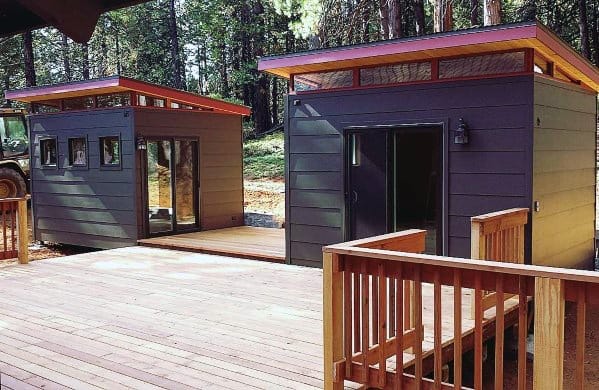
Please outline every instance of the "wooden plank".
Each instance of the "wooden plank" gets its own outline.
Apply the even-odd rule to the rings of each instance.
[[[415,369],[416,389],[418,390],[422,388],[423,369],[422,365],[423,351],[422,346],[423,336],[422,332],[423,324],[422,319],[422,294],[421,271],[420,265],[416,267],[414,282],[414,302],[413,300],[414,308],[414,325],[416,332],[416,339],[414,347]]]
[[[343,293],[342,289],[343,277],[339,270],[339,256],[325,253],[323,256],[323,325],[324,361],[324,390],[331,390],[343,389],[343,382],[335,382],[333,379],[335,375],[334,370],[334,363],[339,360],[343,359]]]
[[[387,308],[387,279],[384,272],[384,266],[382,262],[378,266],[379,270],[378,277],[379,288],[378,295],[378,333],[379,355],[379,370],[386,372],[387,368],[386,362],[387,358],[384,349],[379,346],[386,344],[387,336],[387,325],[388,321],[386,316]],[[384,387],[386,384],[386,375],[380,375],[378,385]]]
[[[503,277],[501,274],[496,277],[496,292],[497,296],[496,313],[496,324],[495,347],[495,390],[503,390],[503,378],[504,346],[504,333],[505,329],[504,324],[504,315],[505,311],[504,304],[504,292]]]
[[[462,305],[461,271],[456,269],[454,273],[453,290],[454,288],[454,309],[453,313],[454,321],[454,331],[453,335],[454,341],[454,353],[453,357],[454,361],[454,387],[461,390],[462,384],[462,318],[463,314]]]
[[[353,322],[352,317],[352,274],[346,269],[343,274],[343,311],[344,313],[343,318],[344,332],[343,336],[344,342],[344,357],[346,360],[350,360],[353,354],[352,349],[352,326]],[[351,377],[351,365],[346,365],[346,377]]]
[[[28,253],[29,235],[27,225],[28,214],[27,205],[27,200],[18,200],[18,209],[17,213],[18,221],[18,260],[20,264],[27,264],[29,261]]]
[[[474,323],[475,334],[474,347],[474,390],[482,390],[483,379],[482,376],[482,368],[483,338],[483,323],[482,300],[481,276],[478,272],[475,276],[474,307]]]
[[[442,337],[441,333],[442,331],[442,322],[441,291],[440,276],[439,271],[436,271],[434,278],[434,304],[433,308],[434,316],[434,376],[435,386],[440,387],[442,380]]]
[[[586,325],[586,293],[584,285],[580,285],[577,292],[576,311],[576,361],[575,384],[577,390],[583,390],[585,386],[585,347]]]
[[[403,338],[404,331],[404,322],[403,318],[404,314],[403,279],[403,273],[402,264],[400,263],[397,268],[397,272],[396,287],[395,291],[396,295],[395,299],[396,309],[395,307],[396,320],[395,337],[397,341],[395,354],[397,362],[401,357],[402,364],[396,364],[396,370],[395,379],[397,386],[397,390],[402,390],[403,386],[403,361],[404,342]]]
[[[518,390],[526,390],[527,386],[527,377],[526,373],[527,367],[527,346],[528,324],[528,298],[526,292],[526,278],[522,277],[519,277],[519,290],[518,323]]]
[[[366,264],[363,262],[361,276],[361,316],[362,320],[361,331],[362,338],[361,343],[361,350],[363,359],[361,363],[364,368],[369,367],[368,356],[368,352],[370,348],[370,343],[369,339],[370,335],[369,331],[370,315],[369,303],[370,289],[369,281],[370,277],[366,272]],[[368,375],[370,370],[364,370],[366,377],[363,379],[366,384],[369,380]]]
[[[536,389],[559,390],[563,389],[564,332],[565,313],[564,280],[537,277],[535,281],[535,340],[534,351],[535,357],[533,373],[533,384]]]

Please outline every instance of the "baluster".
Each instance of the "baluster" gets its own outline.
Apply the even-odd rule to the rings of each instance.
[[[453,284],[454,290],[454,389],[461,389],[462,385],[462,301],[461,272],[457,267],[454,271],[454,280]]]
[[[352,374],[352,324],[353,326],[352,317],[352,285],[351,287],[352,279],[351,272],[346,268],[344,271],[343,287],[344,293],[344,344],[345,366],[346,370],[345,375],[346,378],[351,378]]]
[[[354,353],[361,351],[361,306],[360,283],[360,274],[354,271],[353,278],[353,318],[354,326],[353,324],[354,334]]]
[[[421,267],[419,264],[415,264],[414,291],[414,306],[415,328],[414,332],[415,338],[414,348],[415,360],[415,369],[416,389],[420,390],[422,387],[423,367],[422,360],[422,344],[423,340],[422,317],[422,294],[421,271]]]
[[[394,279],[389,278],[388,287],[388,327],[387,325],[388,331],[388,337],[390,338],[394,336],[396,327],[395,318],[396,318],[395,313],[395,288],[396,288]]]
[[[442,378],[442,325],[441,318],[442,314],[441,301],[441,293],[440,274],[437,269],[434,274],[434,382],[436,388],[441,388]]]
[[[369,380],[369,371],[368,356],[370,347],[369,338],[369,321],[370,317],[369,312],[369,297],[370,293],[369,276],[367,273],[366,263],[364,261],[361,266],[361,273],[362,291],[361,298],[362,308],[361,306],[362,314],[362,366],[364,370],[364,380],[367,384]]]
[[[6,253],[8,252],[7,237],[7,231],[6,210],[6,202],[1,202],[2,223],[4,252],[6,258]]]
[[[527,344],[528,322],[528,299],[526,291],[526,278],[522,276],[519,276],[519,307],[518,330],[518,390],[526,390],[526,374]]]
[[[475,276],[474,302],[475,308],[474,307],[475,314],[474,319],[475,319],[474,362],[474,390],[482,390],[482,363],[483,341],[483,328],[482,291],[482,282],[480,273],[476,271]]]
[[[378,336],[379,318],[378,316],[379,312],[379,301],[378,297],[379,287],[379,279],[377,275],[372,275],[371,300],[372,309],[371,310],[371,318],[372,316],[371,325],[372,323],[371,331],[372,335],[371,337],[372,341],[372,345],[378,344],[379,340]]]
[[[403,279],[403,268],[401,263],[398,264],[397,278],[396,299],[395,297],[396,308],[395,312],[396,316],[396,327],[395,331],[396,343],[396,370],[395,381],[397,390],[402,390],[403,386],[403,358],[404,344],[403,340],[404,330],[404,309],[404,299],[403,295],[404,291],[402,287],[404,282]]]
[[[11,249],[13,252],[16,251],[16,243],[17,239],[16,230],[16,213],[17,213],[16,209],[17,203],[16,201],[12,201],[10,204],[11,212]]]
[[[379,289],[378,294],[379,322],[378,333],[379,355],[379,384],[382,389],[386,383],[386,353],[385,349],[386,345],[386,325],[387,321],[386,318],[387,304],[386,300],[387,296],[387,280],[385,276],[383,263],[381,262],[378,266],[378,285]]]
[[[504,307],[504,297],[503,274],[498,273],[496,276],[496,323],[495,346],[495,390],[503,390],[503,375],[504,343],[504,316],[505,312]]]
[[[584,389],[585,376],[584,369],[585,342],[586,318],[586,304],[585,285],[581,284],[578,288],[576,306],[577,304],[576,335],[576,377],[575,381],[576,385],[576,389],[580,390]]]

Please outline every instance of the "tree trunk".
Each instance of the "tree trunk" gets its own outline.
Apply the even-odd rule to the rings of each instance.
[[[256,132],[258,135],[270,129],[272,125],[270,112],[270,104],[269,100],[270,96],[268,77],[263,73],[258,73],[256,69],[256,81],[254,85],[253,110],[253,116]],[[265,31],[264,8],[260,0],[258,0],[254,5],[253,13],[255,30],[254,31],[254,58],[264,56],[265,39],[266,29]]]
[[[379,0],[379,9],[380,23],[380,27],[383,39],[387,39],[390,37],[389,24],[390,21],[389,16],[389,8],[387,0]]]
[[[470,10],[470,20],[471,26],[475,26],[480,25],[480,0],[470,0],[471,5]]]
[[[362,15],[362,42],[369,42],[370,40],[369,28],[370,22],[370,8],[367,6],[365,6]]]
[[[182,75],[182,63],[180,53],[178,38],[177,26],[175,8],[175,0],[169,0],[169,16],[168,25],[170,41],[170,46],[173,68],[173,86],[177,89],[185,89],[185,84]]]
[[[115,46],[116,66],[116,71],[117,75],[120,75],[122,71],[121,69],[120,48],[118,29],[115,29]]]
[[[423,0],[414,0],[414,9],[416,29],[416,34],[420,36],[425,34],[425,17],[424,4]]]
[[[84,43],[83,45],[82,43],[83,60],[82,69],[82,75],[83,79],[90,79],[90,74],[89,53],[89,48],[88,43]]]
[[[24,69],[26,85],[27,87],[36,86],[36,75],[34,62],[33,39],[31,31],[26,31],[23,35],[23,49]]]
[[[589,30],[587,14],[587,4],[586,0],[578,0],[579,16],[579,26],[581,46],[581,51],[584,57],[591,60],[591,55],[589,34]]]
[[[435,0],[434,11],[433,18],[434,16],[434,32],[438,32],[451,31],[453,26],[453,10],[451,0]]]
[[[7,69],[5,69],[4,78],[4,89],[5,91],[10,89],[10,75]],[[12,101],[6,98],[4,106],[9,108],[12,107]]]
[[[274,76],[271,80],[272,86],[271,90],[272,118],[272,123],[274,124],[278,124],[279,122],[278,111],[279,110],[278,103],[278,97],[279,99],[278,92],[278,79]]]
[[[593,6],[592,31],[593,42],[594,48],[594,64],[599,67],[599,5],[596,1]]]
[[[494,25],[501,24],[501,0],[484,0],[484,25],[488,26],[489,25]]]
[[[71,81],[72,79],[71,67],[70,65],[69,50],[67,36],[64,34],[60,34],[62,35],[61,44],[61,52],[63,61],[63,65],[65,77],[65,81]]]
[[[389,24],[390,38],[400,38],[403,36],[402,23],[402,6],[400,0],[389,0]]]

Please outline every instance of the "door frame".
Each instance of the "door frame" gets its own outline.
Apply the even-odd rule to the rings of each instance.
[[[146,238],[174,235],[201,231],[200,210],[200,206],[199,202],[200,196],[199,180],[200,164],[200,140],[196,137],[170,137],[150,136],[145,138],[146,143],[154,141],[169,141],[171,144],[170,158],[171,164],[171,177],[170,184],[171,188],[172,214],[172,230],[154,233],[150,233],[149,218],[149,190],[147,170],[148,158],[148,154],[147,149],[143,151],[142,165],[143,217],[143,221]],[[177,227],[176,186],[176,168],[175,141],[196,141],[196,146],[193,158],[194,163],[192,176],[194,192],[193,191],[194,213],[196,220],[196,224],[195,228],[179,231]]]
[[[342,138],[343,146],[343,165],[344,193],[344,215],[343,219],[344,223],[343,232],[345,241],[351,240],[351,199],[349,191],[350,189],[350,149],[351,145],[350,140],[350,135],[357,132],[376,131],[386,131],[391,133],[395,130],[411,128],[437,128],[441,133],[441,176],[440,180],[441,188],[441,212],[440,214],[441,220],[439,224],[441,228],[441,254],[447,256],[448,252],[449,231],[448,230],[448,214],[449,195],[448,176],[449,178],[448,161],[449,147],[448,145],[449,119],[444,119],[440,120],[407,122],[402,120],[400,123],[386,124],[350,125],[343,128]],[[390,169],[392,164],[391,159],[388,159],[388,163],[387,176],[389,176]],[[393,195],[393,188],[387,188],[387,196]],[[389,214],[386,221],[389,228],[391,217]],[[387,145],[387,153],[391,146],[389,141]]]

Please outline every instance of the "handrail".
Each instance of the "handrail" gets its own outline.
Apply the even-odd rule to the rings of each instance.
[[[430,255],[372,248],[367,246],[392,245],[393,235],[328,246],[323,249],[324,327],[325,389],[342,389],[344,379],[377,388],[398,388],[402,385],[429,388],[464,388],[460,369],[462,353],[474,348],[474,389],[482,389],[482,360],[484,340],[494,336],[496,341],[495,388],[503,387],[503,335],[506,327],[518,323],[518,389],[526,389],[526,340],[528,324],[528,302],[532,297],[535,301],[535,334],[534,389],[563,389],[563,352],[564,306],[566,301],[577,302],[577,341],[576,360],[582,363],[584,358],[584,315],[586,304],[599,304],[599,274],[589,271],[565,269]],[[401,326],[405,312],[402,288],[394,289],[394,318],[397,326],[392,333],[387,325],[394,322],[390,314],[387,286],[398,286],[407,281],[414,283],[414,326],[409,328]],[[448,308],[441,310],[442,293],[449,294],[453,300],[453,357],[444,351],[443,328],[442,316],[447,314]],[[462,334],[462,295],[469,294],[471,288],[474,295],[475,317],[472,333]],[[423,324],[423,290],[432,291],[434,324]],[[414,375],[405,373],[400,363],[395,371],[389,365],[393,360],[403,362],[407,346],[412,348]],[[486,313],[482,304],[482,294],[484,290],[496,292],[498,298],[495,312]],[[449,359],[455,361],[454,384],[445,383],[441,368]],[[434,349],[425,351],[422,342],[425,332],[433,333]],[[584,383],[584,372],[580,368],[576,374],[576,383]],[[378,287],[378,294],[373,294],[372,284],[375,279]],[[515,299],[505,302],[505,294],[515,294]],[[376,326],[371,318],[376,306]],[[486,330],[492,323],[495,329],[491,334]],[[406,234],[397,234],[397,238],[406,240]],[[434,371],[434,380],[424,378]],[[368,336],[375,329],[377,337]],[[490,313],[495,318],[484,318]]]
[[[28,263],[28,241],[29,243],[27,200],[31,198],[28,196],[17,198],[4,198],[0,199],[0,259],[18,258],[19,263],[24,264]]]

